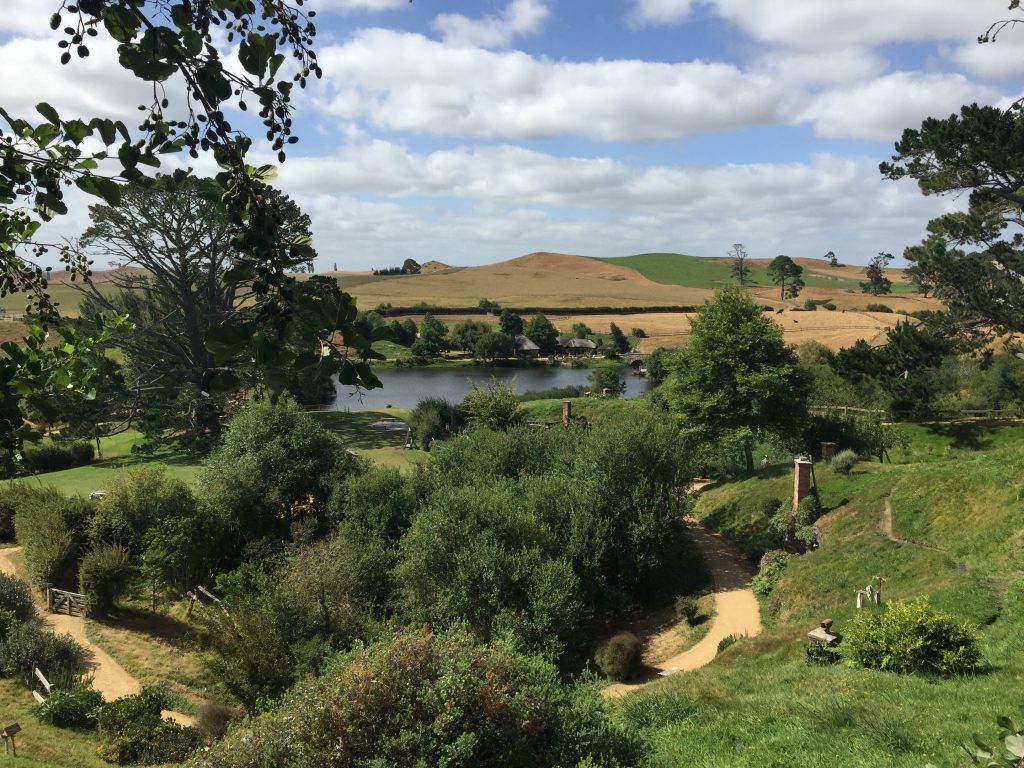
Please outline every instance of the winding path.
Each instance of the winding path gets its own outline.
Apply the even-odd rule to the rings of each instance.
[[[81,616],[70,616],[66,614],[54,613],[41,609],[39,613],[43,625],[58,634],[68,634],[84,648],[89,658],[88,672],[93,678],[93,687],[101,693],[107,701],[124,696],[137,694],[141,687],[138,681],[104,650],[90,641],[86,634],[85,619]],[[0,571],[6,574],[24,579],[25,575],[11,556],[21,553],[21,547],[0,549]],[[184,725],[194,725],[194,717],[170,710],[164,710],[164,715]]]
[[[659,675],[694,670],[707,664],[715,658],[719,642],[727,636],[755,636],[762,631],[758,601],[750,588],[750,582],[753,572],[745,559],[720,535],[709,531],[698,523],[689,521],[689,534],[703,554],[714,583],[715,614],[711,628],[702,640],[686,651],[656,665],[653,670]],[[603,690],[605,696],[620,697],[643,687],[646,682],[631,684],[618,683]]]
[[[898,536],[894,533],[893,524],[893,513],[889,497],[887,496],[884,501],[884,506],[882,520],[880,528],[883,534],[891,541],[895,543],[913,546],[938,552],[944,552],[945,550],[935,546],[915,541]]]

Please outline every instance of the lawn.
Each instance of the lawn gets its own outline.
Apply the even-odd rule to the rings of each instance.
[[[618,713],[654,745],[660,766],[805,766],[921,768],[926,762],[954,758],[975,732],[993,737],[997,715],[1015,713],[1024,666],[1024,506],[1021,502],[1024,427],[982,425],[920,425],[907,428],[913,442],[899,464],[860,463],[849,476],[837,475],[821,464],[815,469],[822,503],[829,511],[820,521],[822,548],[791,560],[776,588],[762,605],[771,629],[756,639],[741,640],[714,663],[694,673],[670,677],[623,703]],[[806,632],[827,616],[834,619],[838,630],[856,612],[853,596],[875,576],[883,576],[886,600],[926,596],[933,606],[980,625],[985,672],[946,680],[888,674],[846,666],[816,667],[805,663]],[[701,496],[696,512],[705,522],[743,544],[766,525],[763,509],[768,500],[792,498],[792,472],[781,465],[747,480],[725,483]],[[883,536],[881,522],[886,496],[891,500],[895,533],[918,544],[897,543]]]

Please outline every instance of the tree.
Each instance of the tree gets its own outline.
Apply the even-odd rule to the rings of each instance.
[[[481,360],[491,361],[510,358],[515,355],[515,342],[511,337],[503,333],[488,332],[477,339],[473,351],[474,357]]]
[[[159,428],[178,434],[184,429],[189,435],[217,437],[225,406],[222,398],[211,397],[214,379],[225,371],[205,344],[209,330],[249,313],[255,298],[251,292],[225,277],[237,260],[230,222],[220,209],[202,196],[202,181],[190,177],[158,176],[151,185],[127,184],[117,206],[97,205],[90,207],[92,223],[81,238],[81,245],[90,257],[105,260],[116,266],[103,290],[93,282],[83,286],[82,315],[89,316],[102,309],[130,316],[135,326],[110,342],[124,354],[132,411],[160,411]],[[279,207],[283,238],[310,237],[310,219],[286,196],[270,189],[266,203]],[[297,285],[304,289],[318,284],[315,277]],[[167,419],[167,408],[178,409],[180,418]]]
[[[663,386],[665,400],[671,411],[680,416],[684,430],[698,440],[709,441],[720,436],[741,441],[747,472],[754,472],[752,451],[754,439],[763,435],[789,436],[798,433],[807,412],[806,398],[810,384],[792,349],[785,345],[781,328],[771,320],[737,286],[716,291],[715,297],[700,308],[692,323],[690,340],[669,363],[672,374]]]
[[[237,255],[229,281],[250,284],[259,300],[245,321],[211,330],[207,342],[218,347],[217,355],[234,355],[247,347],[256,366],[292,364],[287,355],[279,355],[287,325],[298,323],[324,343],[322,349],[345,383],[380,386],[365,361],[374,358],[370,344],[350,323],[351,296],[339,291],[314,323],[299,319],[290,300],[295,268],[308,263],[314,254],[306,241],[279,238],[280,213],[267,203],[268,185],[275,174],[270,166],[254,168],[245,161],[253,141],[229,122],[230,104],[255,103],[271,149],[283,163],[286,146],[299,140],[292,133],[292,90],[321,74],[312,45],[316,29],[304,12],[282,0],[194,0],[168,8],[166,3],[141,4],[133,0],[88,0],[75,5],[64,4],[50,19],[51,29],[63,29],[61,64],[91,55],[88,39],[108,35],[117,46],[119,65],[141,81],[152,83],[152,102],[143,106],[140,125],[134,134],[123,122],[99,118],[62,116],[44,101],[35,108],[44,121],[34,124],[0,109],[6,127],[0,130],[0,282],[5,292],[21,291],[46,323],[57,322],[57,310],[49,296],[45,270],[36,268],[26,250],[37,256],[53,245],[38,237],[43,223],[68,212],[63,191],[71,185],[116,207],[126,183],[152,184],[142,168],[160,168],[161,155],[186,151],[194,158],[209,150],[221,171],[203,192],[222,209],[230,225]],[[12,354],[12,364],[0,366],[0,441],[14,452],[29,431],[18,413],[23,397],[44,397],[69,387],[87,392],[88,370],[76,361],[85,339],[74,337],[56,353],[42,352],[31,343]],[[233,40],[239,66],[226,68],[213,39],[224,33]],[[75,275],[88,277],[88,265],[68,249],[61,249],[61,259]],[[173,79],[183,85],[187,100],[173,104],[162,84]]]
[[[451,348],[473,353],[477,343],[481,338],[491,333],[491,326],[487,322],[470,319],[459,323],[452,327],[448,336]]]
[[[659,347],[650,353],[645,362],[646,375],[649,381],[655,386],[660,385],[666,379],[669,374],[669,357],[670,353],[663,347]]]
[[[393,320],[389,325],[393,338],[394,342],[403,346],[410,346],[416,341],[418,330],[414,321],[410,317],[402,321]]]
[[[421,270],[421,265],[411,258],[407,258],[403,263],[402,268],[402,273],[408,275],[419,274]]]
[[[839,266],[838,258],[834,252],[830,250],[824,256],[825,259],[829,261],[831,267],[835,267]]]
[[[795,298],[805,285],[802,279],[803,267],[794,262],[789,256],[779,255],[772,260],[768,267],[768,272],[773,282],[780,286],[780,299]]]
[[[750,267],[748,263],[749,255],[742,243],[735,243],[727,254],[730,261],[730,270],[740,286],[745,285],[749,277]]]
[[[549,354],[556,350],[558,330],[542,313],[537,313],[525,324],[523,333],[537,345],[543,354]]]
[[[928,236],[918,245],[907,248],[903,256],[920,270],[921,283],[933,285],[935,294],[945,302],[962,331],[1013,333],[1024,330],[1024,262],[1021,208],[1024,201],[1024,115],[1019,104],[1007,110],[971,104],[945,119],[927,118],[918,129],[906,129],[890,162],[880,164],[880,172],[889,179],[914,178],[924,195],[969,194],[967,210],[942,215],[928,223]]]
[[[482,311],[490,313],[497,314],[500,309],[500,305],[496,302],[486,298],[481,298],[478,303],[478,306]]]
[[[420,323],[418,339],[412,345],[413,354],[433,357],[441,354],[447,347],[448,328],[444,323],[436,319],[429,311],[424,316]]]
[[[590,384],[593,390],[599,392],[603,392],[607,390],[609,395],[618,396],[625,392],[625,382],[621,379],[617,370],[613,368],[602,367],[593,369],[589,377]]]
[[[512,337],[523,334],[524,324],[521,317],[507,309],[503,309],[499,318],[499,323],[501,332]]]
[[[920,265],[916,263],[911,263],[911,265],[904,270],[904,275],[909,282],[915,286],[916,292],[926,297],[933,291],[935,287],[931,282]],[[905,250],[905,257],[908,252],[913,253],[911,249]]]
[[[640,339],[647,338],[647,335],[643,328],[638,327],[634,327],[631,331],[631,335],[636,339]]]
[[[866,281],[861,281],[860,285],[863,292],[876,296],[891,293],[891,281],[884,275],[884,269],[894,258],[891,253],[880,252],[871,259],[865,269]]]
[[[630,344],[628,338],[614,322],[610,324],[610,335],[612,346],[615,352],[619,354],[624,354],[630,351]]]
[[[594,332],[583,322],[578,322],[572,325],[572,331],[574,338],[581,339],[587,338],[587,337]]]

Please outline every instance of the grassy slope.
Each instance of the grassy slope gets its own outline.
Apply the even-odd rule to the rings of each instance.
[[[630,256],[606,258],[600,260],[635,269],[646,277],[658,283],[712,289],[734,283],[729,264],[724,261],[682,254],[662,253],[649,253]],[[804,280],[807,286],[827,289],[861,291],[858,281],[842,277],[832,279],[809,273],[805,269]],[[753,265],[750,274],[750,282],[755,285],[768,286],[773,284],[765,266]],[[894,281],[892,286],[893,294],[911,293],[913,287],[899,281]],[[884,303],[886,297],[882,296],[873,301]]]
[[[823,466],[817,469],[823,503],[835,509],[822,520],[823,548],[793,560],[765,607],[775,613],[775,627],[758,638],[737,644],[716,663],[695,673],[670,678],[624,704],[621,714],[646,732],[657,751],[659,765],[808,766],[919,766],[954,754],[973,732],[992,734],[994,718],[1015,708],[1024,668],[1024,595],[1018,582],[1023,564],[1024,507],[1019,500],[1024,428],[978,429],[978,448],[964,447],[968,428],[958,428],[959,439],[944,429],[915,427],[912,449],[895,465],[862,464],[848,477],[836,476]],[[927,595],[934,605],[983,625],[983,650],[992,670],[979,676],[939,681],[836,666],[828,668],[808,666],[804,659],[805,632],[829,615],[840,627],[854,612],[854,592],[876,575],[886,576],[886,599]],[[741,541],[764,522],[756,512],[766,498],[787,498],[791,491],[791,474],[782,470],[710,491],[699,502],[698,515]],[[885,495],[891,494],[896,534],[938,547],[941,551],[888,541],[879,530]]]

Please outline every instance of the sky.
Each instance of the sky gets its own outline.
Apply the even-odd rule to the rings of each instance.
[[[1008,0],[489,0],[433,2],[422,0],[308,0],[317,15],[319,59],[325,75],[296,98],[295,127],[301,139],[281,166],[277,186],[293,197],[312,218],[318,269],[360,270],[401,264],[405,258],[459,265],[490,263],[541,250],[603,257],[662,251],[721,257],[738,242],[754,257],[819,257],[831,249],[845,263],[862,264],[880,250],[897,254],[923,238],[928,219],[966,204],[964,199],[922,197],[913,181],[888,182],[877,172],[904,130],[973,102],[1006,106],[1024,93],[1024,29],[1007,31],[995,44],[977,45],[976,38],[995,20],[1009,17]],[[93,44],[91,57],[61,68],[55,35],[46,26],[57,0],[0,0],[0,104],[15,116],[36,120],[33,105],[46,99],[65,116],[107,116],[137,122],[137,105],[148,101],[147,87],[119,68],[112,43]],[[88,225],[87,200],[72,192],[72,212],[45,229],[50,239],[76,236]],[[259,163],[277,161],[258,141],[252,158]],[[197,172],[214,172],[208,157],[199,159]]]

